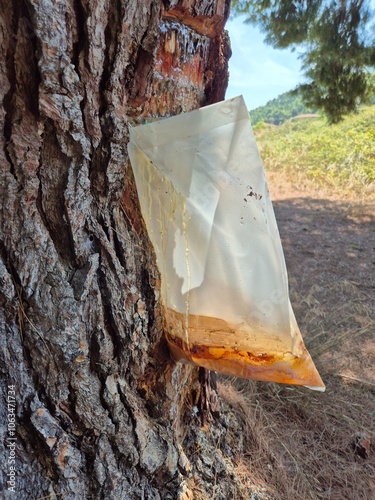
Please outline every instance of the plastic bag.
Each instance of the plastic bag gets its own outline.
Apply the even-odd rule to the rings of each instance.
[[[303,342],[289,299],[287,272],[277,226],[262,164],[250,123],[248,112],[242,96],[184,114],[130,129],[129,153],[135,177],[143,217],[156,253],[161,279],[161,295],[166,323],[166,334],[171,354],[177,360],[188,362],[223,373],[251,379],[309,386],[324,391],[324,385]]]

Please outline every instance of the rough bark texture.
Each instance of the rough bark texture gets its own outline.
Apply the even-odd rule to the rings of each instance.
[[[158,278],[154,255],[141,218],[133,177],[127,158],[128,127],[151,118],[179,113],[223,99],[227,80],[227,60],[231,51],[223,28],[229,11],[229,0],[116,0],[0,0],[0,113],[1,133],[0,282],[1,462],[3,495],[18,498],[190,499],[212,497],[221,482],[216,498],[233,498],[238,488],[229,460],[230,450],[224,439],[229,418],[218,414],[218,403],[209,385],[207,373],[186,365],[176,364],[170,359],[163,336],[163,319],[160,312]],[[17,404],[16,414],[15,495],[8,488],[9,458],[7,388],[14,384]],[[214,412],[215,426],[201,427]]]

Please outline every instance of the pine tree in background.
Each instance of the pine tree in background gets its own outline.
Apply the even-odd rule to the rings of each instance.
[[[232,0],[232,9],[235,14],[246,14],[248,22],[259,26],[266,36],[265,41],[276,48],[281,48],[302,46],[303,50],[300,57],[307,81],[296,90],[301,93],[307,106],[317,108],[323,111],[331,123],[337,123],[348,113],[357,111],[359,105],[370,101],[374,93],[374,81],[371,72],[375,65],[375,38],[373,34],[374,14],[370,0],[328,1],[317,0],[309,1],[303,0],[290,2],[285,0],[274,1],[270,0]]]

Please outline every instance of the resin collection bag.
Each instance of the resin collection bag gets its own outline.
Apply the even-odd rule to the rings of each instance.
[[[314,389],[324,390],[324,385],[304,344],[290,304],[286,267],[277,226],[262,164],[250,123],[248,111],[241,96],[191,112],[133,128],[130,132],[129,153],[134,173],[143,217],[156,253],[161,279],[161,296],[166,322],[166,334],[171,354],[177,360],[188,362],[223,373],[251,379],[309,386]]]

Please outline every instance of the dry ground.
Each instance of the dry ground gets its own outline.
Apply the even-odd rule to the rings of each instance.
[[[243,425],[245,440],[245,453],[237,457],[237,474],[242,475],[244,484],[256,478],[259,484],[265,484],[277,499],[288,499],[374,500],[375,496],[375,209],[374,200],[361,202],[338,194],[334,195],[301,183],[297,186],[285,181],[282,174],[274,173],[268,179],[288,268],[291,300],[306,343],[326,384],[326,394],[315,393],[306,389],[237,380],[222,379],[220,390],[223,399],[227,401],[237,414]]]

